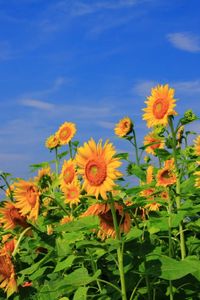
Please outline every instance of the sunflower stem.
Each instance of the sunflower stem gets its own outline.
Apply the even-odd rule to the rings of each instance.
[[[12,191],[10,185],[7,180],[6,175],[5,177],[4,173],[0,175],[4,181],[9,191],[9,195],[11,200],[13,201],[14,200],[13,197]]]
[[[171,115],[169,118],[169,126],[171,130],[172,138],[172,144],[173,154],[175,166],[175,170],[177,175],[176,186],[176,202],[177,210],[179,210],[181,206],[180,189],[180,175],[178,167],[178,162],[176,150],[176,134]],[[180,222],[179,227],[180,238],[180,242],[181,256],[182,260],[184,259],[186,255],[185,242],[184,232],[183,228],[183,224],[184,223]]]
[[[55,151],[55,156],[56,154],[55,163],[55,167],[56,175],[58,176],[59,163],[58,154],[58,149],[56,146]]]
[[[70,140],[68,146],[69,144],[69,150],[70,158],[73,159],[72,146],[72,144]]]
[[[133,134],[134,144],[133,144],[135,149],[136,161],[136,162],[139,167],[140,162],[138,150],[137,140],[136,137],[135,131],[133,128]]]
[[[169,199],[168,202],[168,215],[169,213],[168,222],[168,226],[169,242],[169,256],[171,259],[173,255],[172,254],[172,246],[173,248],[172,241],[172,236],[171,231],[172,223],[171,216],[172,210],[172,206],[171,199]],[[173,300],[173,291],[172,282],[173,281],[169,280],[169,288],[170,300]]]
[[[27,227],[20,235],[15,247],[13,252],[12,255],[14,258],[16,254],[19,247],[21,241],[23,237],[26,233],[27,232],[31,229],[31,227]]]
[[[119,269],[121,286],[121,292],[122,300],[127,300],[126,292],[126,288],[124,272],[123,259],[123,247],[124,249],[121,239],[121,235],[118,224],[117,219],[116,212],[113,200],[111,198],[110,206],[112,214],[114,227],[115,229],[116,234],[116,238],[119,242],[117,249],[117,253]]]

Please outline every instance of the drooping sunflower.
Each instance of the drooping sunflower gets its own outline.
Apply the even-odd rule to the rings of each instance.
[[[53,181],[53,176],[51,172],[50,167],[46,167],[48,168],[43,168],[39,170],[37,175],[34,179],[35,182],[41,192],[45,192],[48,191]]]
[[[57,137],[59,141],[60,145],[65,145],[69,143],[74,136],[76,132],[76,125],[74,123],[68,122],[66,122],[61,125],[56,134]]]
[[[195,140],[194,142],[195,146],[194,147],[194,151],[197,156],[200,156],[200,134]]]
[[[119,137],[124,137],[128,135],[132,130],[133,129],[133,125],[132,121],[129,117],[125,117],[119,121],[116,125],[114,130],[116,135]]]
[[[4,290],[7,294],[7,298],[9,297],[18,290],[17,287],[16,277],[13,263],[12,263],[10,255],[4,250],[6,249],[2,249],[1,251],[0,249],[0,288],[4,289]]]
[[[17,226],[22,226],[20,227],[26,228],[28,225],[26,221],[26,217],[21,215],[20,211],[19,210],[14,203],[10,201],[6,201],[4,205],[4,207],[0,208],[0,212],[1,216],[0,219],[0,223],[2,223],[5,230],[13,229]]]
[[[71,183],[67,184],[64,190],[64,198],[65,196],[64,202],[70,206],[71,208],[74,205],[78,205],[78,204],[80,201],[80,182],[79,184],[78,180],[75,180]]]
[[[34,182],[21,180],[16,184],[16,189],[14,194],[15,196],[16,202],[15,206],[20,210],[20,212],[23,216],[27,216],[27,219],[34,221],[37,220],[39,211],[39,204],[40,206],[39,199],[39,193],[38,188]]]
[[[156,178],[157,180],[157,186],[161,186],[166,187],[171,185],[175,183],[177,178],[175,171],[174,160],[175,159],[169,159],[171,160],[166,160],[165,163],[164,167],[158,171]]]
[[[111,209],[109,204],[97,203],[99,204],[94,204],[90,206],[87,210],[82,216],[89,216],[91,215],[98,216],[100,220],[100,228],[97,235],[103,240],[108,237],[112,237],[113,238],[116,236]],[[129,232],[131,224],[131,220],[130,216],[128,212],[124,212],[124,210],[123,206],[115,202],[114,206],[115,206],[116,213],[118,225],[119,225],[119,229],[121,233],[125,233]]]
[[[122,175],[117,169],[121,164],[118,158],[114,157],[116,152],[112,144],[107,141],[103,146],[101,140],[96,144],[94,140],[90,139],[88,143],[84,143],[84,146],[80,147],[77,152],[76,158],[76,162],[79,168],[78,171],[83,177],[84,180],[83,187],[87,192],[87,193],[91,195],[95,195],[96,199],[100,194],[103,199],[107,199],[106,192],[111,191],[115,185],[114,180],[115,180]]]
[[[73,179],[74,180],[76,176],[75,162],[71,159],[67,161],[65,160],[62,167],[61,173],[59,179],[60,177],[61,190],[64,191],[67,184],[72,183]]]
[[[146,145],[150,145],[145,148],[145,151],[150,154],[155,155],[155,151],[153,150],[157,149],[161,149],[164,148],[164,139],[158,135],[153,131],[151,132],[144,137],[144,143],[145,147]]]
[[[143,115],[143,120],[147,120],[147,127],[153,127],[157,125],[160,125],[167,126],[168,122],[168,116],[177,114],[174,108],[176,105],[174,97],[174,89],[170,88],[169,88],[168,84],[165,85],[159,85],[154,88],[152,88],[151,93],[151,95],[146,99],[148,100],[144,102],[147,104],[147,107],[142,110],[145,112]]]
[[[193,174],[197,176],[195,179],[195,187],[200,188],[200,171],[197,171]]]
[[[46,140],[45,144],[46,148],[50,149],[51,150],[59,146],[59,141],[57,135],[53,135],[49,136]]]

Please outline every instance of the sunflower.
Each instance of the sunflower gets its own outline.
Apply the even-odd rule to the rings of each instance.
[[[200,156],[200,135],[195,139],[194,144],[195,144],[194,149],[196,155],[199,156]]]
[[[78,181],[79,180],[75,180],[71,183],[67,184],[64,190],[64,194],[65,198],[64,201],[65,203],[70,205],[71,208],[74,205],[78,205],[78,204],[80,201],[80,185]]]
[[[50,167],[46,167],[48,168],[43,168],[38,171],[38,174],[34,179],[35,182],[41,192],[45,192],[48,191],[53,181],[53,175],[51,173]]]
[[[155,155],[155,151],[153,150],[157,149],[161,149],[164,148],[164,139],[158,135],[153,131],[151,132],[144,137],[144,145],[147,146],[145,149],[146,152],[150,154]]]
[[[67,184],[72,183],[76,176],[75,163],[74,161],[70,159],[71,160],[66,161],[65,159],[64,161],[61,172],[60,176],[61,190],[64,191]]]
[[[112,144],[107,141],[102,147],[102,143],[101,139],[97,145],[94,140],[90,139],[88,143],[84,143],[84,146],[80,147],[77,152],[76,159],[77,164],[79,168],[78,172],[82,175],[84,180],[83,187],[86,190],[88,194],[95,195],[97,199],[100,194],[103,199],[107,199],[106,191],[112,191],[115,184],[114,181],[115,180],[122,175],[117,169],[121,164],[118,158],[113,156],[117,153],[116,152]]]
[[[159,209],[161,205],[159,203],[155,202],[152,202],[150,203],[146,205],[145,204],[145,208],[146,208],[150,211],[155,211],[159,210]]]
[[[56,134],[57,137],[59,141],[60,145],[65,145],[69,143],[74,136],[76,132],[76,127],[74,123],[68,122],[66,122],[62,124]]]
[[[193,174],[197,176],[195,180],[195,187],[200,188],[200,171],[197,171]]]
[[[21,181],[16,184],[15,196],[16,200],[16,206],[20,211],[20,212],[23,216],[27,216],[27,218],[33,221],[37,220],[39,211],[39,192],[37,187],[35,183],[28,181],[21,180]]]
[[[116,234],[113,221],[111,209],[109,204],[97,203],[99,204],[94,204],[90,206],[87,210],[82,216],[89,216],[91,215],[98,216],[100,220],[100,228],[97,235],[103,240],[108,237],[110,237],[115,238]],[[125,233],[129,232],[131,224],[131,219],[129,214],[130,213],[124,212],[124,207],[116,202],[114,204],[116,212],[117,219],[119,227],[120,233],[124,232]]]
[[[149,96],[145,102],[147,105],[147,107],[143,109],[145,113],[143,115],[143,120],[147,120],[147,127],[152,127],[157,125],[161,125],[166,126],[168,123],[168,116],[177,114],[174,108],[176,106],[174,96],[174,89],[170,88],[167,84],[165,85],[158,85],[157,87],[153,88],[152,87],[151,96]]]
[[[74,217],[73,219],[73,216],[69,215],[71,216],[65,216],[60,220],[60,224],[62,225],[73,221]]]
[[[161,186],[166,187],[175,183],[177,178],[175,172],[174,159],[169,159],[171,160],[166,160],[165,163],[164,167],[158,171],[156,178],[157,178],[157,186]]]
[[[46,139],[45,145],[46,147],[47,148],[51,150],[59,146],[59,141],[57,136],[56,135],[52,135],[50,136]]]
[[[17,226],[22,226],[20,227],[26,228],[28,225],[26,221],[26,217],[22,216],[19,210],[14,203],[10,202],[11,201],[6,201],[4,205],[4,207],[0,208],[0,212],[1,216],[0,219],[0,223],[2,223],[5,230],[13,229]]]
[[[133,125],[132,120],[128,117],[124,117],[126,118],[121,119],[116,125],[114,130],[116,135],[119,137],[124,137],[128,135],[132,130],[133,129]]]
[[[182,142],[184,130],[184,126],[182,126],[184,125],[180,126],[177,132],[177,137],[176,135],[177,141],[177,146],[180,147]]]
[[[10,255],[4,250],[6,249],[2,249],[1,251],[0,249],[0,288],[4,289],[4,290],[7,294],[7,298],[11,296],[13,293],[17,292],[17,285],[15,272],[13,263],[12,263]]]

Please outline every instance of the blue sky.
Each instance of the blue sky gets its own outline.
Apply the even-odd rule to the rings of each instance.
[[[26,178],[30,176],[29,169],[30,164],[52,159],[52,156],[44,146],[45,139],[51,134],[55,132],[62,123],[66,121],[76,122],[78,130],[75,138],[83,142],[93,137],[97,140],[102,137],[111,139],[119,151],[127,148],[126,141],[117,139],[114,135],[113,130],[115,124],[118,120],[127,115],[133,118],[140,142],[147,131],[146,124],[141,119],[145,99],[150,93],[150,88],[158,83],[163,84],[168,83],[176,89],[176,98],[179,99],[177,109],[181,114],[185,110],[191,108],[200,115],[200,20],[199,16],[200,4],[198,0],[47,0],[0,0],[0,85],[1,89],[0,98],[0,170],[13,173],[13,175]],[[193,128],[199,130],[200,126],[197,122]]]

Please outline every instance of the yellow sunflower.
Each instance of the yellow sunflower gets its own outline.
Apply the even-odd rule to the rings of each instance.
[[[196,155],[199,156],[200,156],[200,135],[195,139],[194,144],[195,144],[194,149]]]
[[[155,211],[159,210],[159,209],[161,205],[159,203],[155,202],[152,202],[150,203],[146,205],[145,204],[145,208],[146,208],[150,211]]]
[[[45,192],[48,191],[53,181],[53,176],[51,172],[50,167],[46,167],[48,168],[43,168],[38,171],[38,174],[34,179],[35,182],[41,192]]]
[[[5,230],[13,229],[17,226],[22,226],[20,227],[26,228],[28,225],[25,217],[21,215],[18,208],[16,208],[15,204],[9,201],[6,201],[4,205],[4,207],[0,208],[0,212],[1,216],[0,219],[0,223],[2,223]]]
[[[65,197],[64,202],[70,206],[71,208],[73,205],[77,205],[80,201],[80,185],[78,181],[79,180],[75,180],[71,183],[67,184],[64,190],[64,195]]]
[[[59,141],[57,136],[55,135],[51,135],[51,136],[47,138],[45,144],[46,148],[50,149],[51,150],[59,146]]]
[[[155,151],[153,150],[157,149],[161,149],[164,148],[164,139],[156,134],[153,130],[152,132],[151,132],[144,137],[144,143],[145,147],[146,145],[150,145],[145,148],[145,151],[150,154],[155,155]]]
[[[157,87],[153,88],[152,87],[151,96],[149,96],[145,102],[147,105],[147,107],[143,109],[145,113],[143,115],[143,120],[147,120],[147,127],[152,127],[157,125],[161,125],[166,126],[168,123],[168,116],[177,114],[174,108],[176,106],[174,96],[174,89],[170,88],[167,84],[165,85],[158,85]]]
[[[119,137],[124,137],[128,135],[132,130],[133,129],[133,125],[132,120],[128,117],[124,117],[126,118],[121,119],[116,125],[114,130],[116,135]]]
[[[84,146],[79,148],[76,157],[76,161],[79,168],[78,172],[82,175],[84,180],[83,187],[87,192],[87,193],[91,195],[95,195],[96,199],[100,194],[103,199],[107,199],[106,191],[112,191],[115,184],[114,181],[115,180],[122,175],[117,169],[121,164],[118,158],[113,157],[116,153],[116,152],[112,144],[107,141],[103,146],[101,139],[97,145],[94,140],[90,139],[88,143],[84,143]]]
[[[72,183],[76,176],[75,163],[72,159],[68,160],[69,161],[64,160],[60,176],[59,179],[60,177],[61,190],[64,191],[67,184]]]
[[[166,187],[175,183],[177,178],[175,172],[174,159],[169,159],[171,160],[166,160],[165,163],[164,167],[158,171],[156,178],[157,178],[157,186],[161,186]]]
[[[73,123],[70,122],[66,122],[62,124],[56,134],[57,138],[58,138],[60,145],[65,145],[69,143],[74,136],[76,132],[76,125]]]
[[[37,187],[35,183],[28,181],[21,180],[21,181],[16,184],[15,196],[16,202],[15,206],[20,210],[20,212],[23,216],[27,216],[28,219],[33,221],[37,220],[39,211],[39,192]]]
[[[65,216],[60,220],[60,224],[62,225],[73,221],[74,217],[73,219],[73,216],[69,215],[71,216]]]
[[[12,263],[10,255],[4,250],[6,249],[2,249],[1,251],[0,249],[0,288],[4,289],[4,290],[7,294],[7,298],[9,297],[18,290],[17,287],[16,277],[13,263]]]
[[[100,221],[100,228],[97,235],[103,240],[108,237],[112,237],[113,239],[116,235],[116,232],[115,232],[111,209],[109,204],[104,204],[100,203],[98,204],[94,204],[90,206],[87,210],[82,216],[87,216],[94,215],[99,217]],[[125,233],[129,232],[131,224],[131,219],[129,213],[125,212],[123,206],[115,202],[115,207],[120,233]]]
[[[200,171],[197,171],[193,174],[197,176],[195,180],[195,187],[200,188]]]

